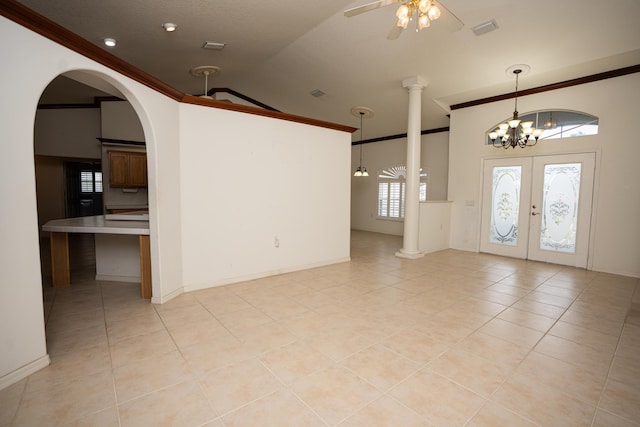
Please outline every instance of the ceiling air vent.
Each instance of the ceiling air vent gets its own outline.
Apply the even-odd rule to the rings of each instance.
[[[206,49],[217,50],[222,50],[226,45],[225,43],[221,43],[208,41],[205,41],[202,46],[202,48]]]
[[[478,25],[472,28],[472,30],[476,36],[479,36],[492,31],[497,30],[498,26],[495,20],[491,20],[486,22],[485,22]]]
[[[322,91],[318,89],[314,89],[316,90],[311,91],[310,94],[315,97],[317,98],[322,96],[326,94]]]

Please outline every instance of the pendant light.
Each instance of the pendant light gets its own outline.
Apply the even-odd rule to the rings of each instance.
[[[352,115],[360,118],[360,141],[359,146],[360,152],[359,165],[356,170],[353,176],[356,177],[368,177],[369,175],[366,169],[366,167],[362,166],[362,159],[363,123],[363,119],[373,117],[374,113],[371,109],[364,107],[353,107],[351,110]]]

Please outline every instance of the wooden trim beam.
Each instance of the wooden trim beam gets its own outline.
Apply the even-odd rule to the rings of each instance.
[[[534,88],[518,91],[518,97],[556,90],[569,87],[590,83],[606,79],[613,78],[635,73],[640,72],[640,64],[636,65],[591,75],[550,84]],[[450,106],[451,110],[455,110],[505,100],[515,98],[515,92],[474,100],[462,103],[456,104]]]
[[[123,99],[113,96],[107,97],[104,96],[100,97],[94,97],[94,103],[87,103],[79,104],[81,103],[71,104],[38,104],[37,109],[74,109],[97,108],[101,108],[101,102],[114,101],[126,101]]]
[[[138,141],[126,140],[116,139],[97,137],[96,139],[103,143],[121,144],[128,145],[141,146],[145,146],[147,142],[143,141]]]
[[[224,101],[212,100],[190,95],[185,95],[181,101],[182,103],[234,111],[284,120],[337,130],[351,133],[355,132],[357,128],[300,116],[275,111],[271,111],[256,107],[230,103]]]
[[[407,133],[398,134],[380,137],[359,141],[352,142],[352,146],[377,142],[396,139],[405,138],[407,137]],[[440,128],[430,129],[421,131],[421,135],[433,134],[443,132],[447,132],[451,129],[448,127],[442,127]]]

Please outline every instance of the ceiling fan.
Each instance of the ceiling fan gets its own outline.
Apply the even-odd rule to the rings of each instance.
[[[410,22],[416,17],[416,31],[429,27],[432,21],[442,19],[452,31],[458,31],[464,26],[463,22],[457,17],[439,1],[433,0],[380,0],[350,9],[344,11],[344,17],[350,17],[389,5],[401,3],[396,12],[397,21],[388,35],[387,38],[391,40],[397,39],[403,30],[407,28]]]

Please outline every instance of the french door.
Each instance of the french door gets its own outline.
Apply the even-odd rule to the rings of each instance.
[[[501,255],[586,268],[587,266],[595,161],[595,153],[574,154],[485,160],[484,164],[481,251]]]

